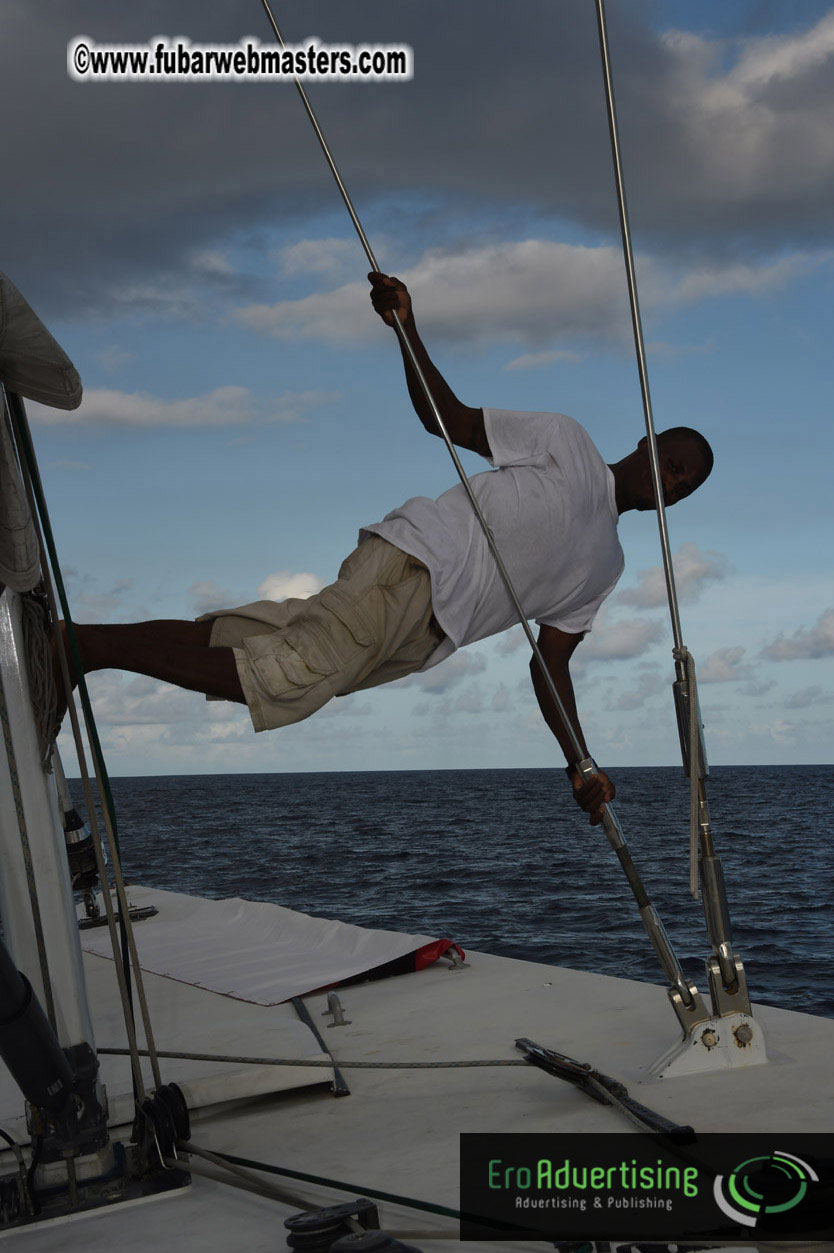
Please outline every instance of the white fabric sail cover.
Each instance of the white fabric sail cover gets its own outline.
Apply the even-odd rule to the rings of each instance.
[[[0,380],[6,388],[26,398],[58,409],[73,410],[79,406],[82,396],[81,379],[69,358],[7,276],[0,272]]]
[[[11,281],[0,272],[0,381],[8,391],[56,408],[71,410],[80,404],[82,393],[81,379],[70,360]],[[40,580],[40,565],[36,537],[21,478],[8,415],[4,406],[0,418],[0,583],[20,592],[30,591]]]
[[[135,937],[141,966],[147,971],[227,996],[264,1005],[275,1005],[365,972],[420,949],[435,937],[368,929],[348,923],[314,917],[272,903],[247,901],[239,898],[212,900],[146,887],[129,887],[129,902],[139,907],[155,906],[159,914],[135,925]],[[105,927],[80,932],[82,950],[103,957],[112,957],[111,939]]]
[[[40,563],[37,541],[17,462],[7,413],[3,411],[0,415],[0,582],[21,593],[31,590],[40,580]]]

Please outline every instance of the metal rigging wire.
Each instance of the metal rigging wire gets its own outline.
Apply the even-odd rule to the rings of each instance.
[[[724,990],[737,995],[740,1003],[745,999],[743,967],[733,948],[729,911],[720,859],[715,851],[704,779],[708,773],[702,742],[694,660],[683,642],[665,509],[637,289],[633,252],[621,160],[605,11],[605,0],[595,0],[608,120],[632,323],[646,428],[652,479],[674,643],[673,654],[676,666],[675,694],[683,699],[678,711],[684,767],[690,778],[690,889],[697,900],[699,876],[703,887],[703,900],[708,936],[713,947]],[[749,999],[743,1007],[749,1014]]]
[[[611,70],[604,0],[596,0],[597,17],[609,130],[615,177],[624,259],[627,277],[632,323],[650,460],[652,481],[675,648],[680,649],[683,645],[661,477],[637,287],[630,229],[623,176]]]

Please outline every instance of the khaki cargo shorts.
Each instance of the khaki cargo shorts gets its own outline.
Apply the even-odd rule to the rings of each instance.
[[[307,718],[335,696],[386,683],[420,669],[445,636],[432,615],[430,574],[423,564],[373,533],[341,565],[337,581],[309,599],[290,598],[282,602],[262,601],[201,616],[199,621],[214,620],[210,645],[233,647],[239,677],[256,732],[285,726]]]

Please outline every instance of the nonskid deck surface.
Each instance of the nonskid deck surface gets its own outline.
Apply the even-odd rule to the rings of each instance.
[[[470,952],[465,970],[438,964],[418,973],[347,987],[338,992],[349,1025],[328,1027],[326,994],[308,995],[304,1001],[336,1061],[445,1061],[519,1059],[513,1041],[523,1036],[587,1062],[624,1082],[638,1100],[679,1123],[690,1123],[699,1131],[829,1131],[834,1117],[829,1061],[834,1051],[834,1021],[767,1007],[754,1010],[766,1033],[770,1062],[765,1066],[663,1081],[646,1081],[648,1067],[678,1035],[664,989],[648,984]],[[202,1147],[454,1208],[458,1205],[458,1138],[461,1132],[579,1132],[635,1130],[617,1111],[530,1067],[343,1070],[352,1095],[336,1099],[329,1090],[329,1070],[161,1060],[163,1082],[181,1082],[211,1104],[192,1113],[192,1141]],[[286,1246],[282,1219],[295,1209],[198,1178],[185,1193],[16,1235],[36,1253],[115,1241],[127,1253],[154,1245],[160,1248],[279,1250]],[[291,1005],[261,1007],[153,974],[145,976],[158,1049],[262,1057],[322,1057],[322,1051]],[[455,1220],[379,1203],[383,1229],[436,1253],[460,1249]],[[98,955],[85,957],[99,1047],[124,1043],[112,963]],[[111,1098],[130,1091],[127,1059],[106,1057],[102,1067]],[[316,1207],[345,1200],[344,1194],[291,1180],[279,1181]],[[17,1100],[7,1076],[0,1092],[0,1119],[7,1126]],[[553,1245],[504,1242],[472,1249],[547,1248]],[[245,1101],[222,1105],[218,1100],[243,1094]],[[312,1085],[273,1090],[284,1083]]]

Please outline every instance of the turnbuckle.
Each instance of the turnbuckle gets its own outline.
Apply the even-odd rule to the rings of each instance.
[[[611,804],[606,802],[602,808],[602,826],[610,845],[616,853],[636,900],[640,916],[655,953],[670,984],[668,991],[669,998],[685,1036],[689,1035],[700,1023],[708,1020],[710,1015],[694,983],[688,980],[682,968],[657,910],[651,901],[631,856],[620,822]],[[596,777],[598,773],[596,763],[589,757],[577,762],[577,769],[584,780]]]

